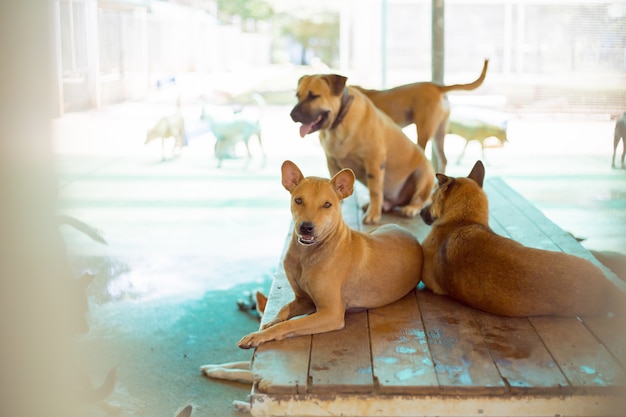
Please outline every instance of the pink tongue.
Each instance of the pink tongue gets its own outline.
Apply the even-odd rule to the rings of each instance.
[[[302,123],[300,127],[299,131],[301,138],[303,138],[312,131],[312,127],[315,122],[311,122],[313,123],[307,124]]]

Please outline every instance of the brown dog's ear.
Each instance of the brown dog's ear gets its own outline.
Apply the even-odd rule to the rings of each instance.
[[[485,169],[483,164],[479,159],[475,164],[470,173],[467,177],[473,180],[482,188],[485,174]]]
[[[300,170],[296,165],[296,164],[288,160],[283,162],[281,167],[282,177],[282,183],[285,188],[290,192],[301,182],[304,177]]]
[[[329,84],[331,88],[332,93],[337,96],[342,94],[347,82],[347,77],[335,74],[330,74],[323,77]]]
[[[342,170],[334,176],[331,180],[331,182],[338,193],[342,199],[349,197],[353,193],[355,177],[353,171],[347,168]]]
[[[454,180],[453,179],[453,178],[440,173],[436,173],[436,178],[438,182],[439,187],[443,187],[447,185]]]

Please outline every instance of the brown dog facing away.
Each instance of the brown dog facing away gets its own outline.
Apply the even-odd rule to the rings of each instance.
[[[422,279],[427,288],[436,293],[450,296],[468,305],[490,313],[506,316],[538,316],[547,315],[566,316],[589,315],[600,313],[607,299],[609,284],[602,271],[589,261],[569,254],[526,247],[513,240],[497,235],[488,226],[488,200],[482,189],[485,166],[478,160],[468,178],[453,178],[437,173],[438,185],[433,195],[433,202],[420,213],[425,222],[433,227],[423,242],[424,264]]]
[[[404,217],[415,217],[429,199],[434,185],[434,169],[420,148],[407,137],[398,126],[359,91],[346,85],[347,77],[331,74],[327,75],[308,75],[300,78],[296,94],[298,102],[291,112],[292,120],[301,123],[300,132],[301,137],[319,130],[320,142],[324,150],[330,175],[334,175],[344,168],[350,168],[356,176],[369,190],[370,201],[363,220],[365,224],[376,224],[380,221],[383,211],[388,212],[398,208]]]
[[[386,224],[366,233],[353,230],[342,220],[341,201],[352,194],[355,180],[353,172],[348,169],[342,170],[329,180],[316,177],[303,177],[301,171],[293,162],[285,161],[282,166],[282,184],[291,193],[291,207],[294,229],[283,263],[286,275],[294,294],[294,300],[282,307],[274,319],[265,324],[261,330],[243,337],[237,345],[242,348],[252,348],[268,341],[294,336],[321,333],[344,328],[346,311],[379,307],[400,299],[416,286],[420,279],[422,267],[422,251],[418,240],[408,231],[395,224]]]
[[[437,161],[433,161],[438,172],[445,173],[447,162],[444,150],[444,142],[448,120],[450,113],[450,106],[445,93],[456,90],[473,90],[481,86],[486,76],[489,61],[485,59],[481,75],[474,81],[467,84],[441,85],[431,82],[419,82],[408,84],[385,90],[378,90],[366,89],[359,86],[354,86],[369,98],[378,108],[391,117],[393,121],[402,127],[415,123],[418,143],[423,150],[430,139],[434,138],[434,148],[437,155]]]

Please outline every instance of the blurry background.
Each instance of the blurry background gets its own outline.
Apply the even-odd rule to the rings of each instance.
[[[284,159],[293,159],[307,175],[328,175],[323,154],[314,134],[301,140],[289,115],[298,78],[307,73],[334,72],[349,76],[349,83],[384,89],[404,83],[431,80],[433,29],[432,0],[346,0],[340,1],[256,0],[55,0],[51,11],[52,77],[52,143],[59,189],[58,210],[100,230],[109,244],[100,244],[64,224],[61,228],[75,275],[94,274],[94,282],[87,287],[90,330],[79,339],[80,362],[97,386],[112,367],[119,369],[114,390],[107,399],[124,416],[169,416],[188,402],[195,406],[194,416],[232,416],[231,400],[244,400],[250,388],[241,384],[211,381],[200,376],[200,364],[250,359],[251,354],[234,346],[241,336],[256,329],[259,322],[237,310],[236,301],[257,288],[267,291],[282,252],[290,220],[288,196],[280,184],[279,167]],[[626,249],[626,170],[611,168],[615,119],[626,110],[626,4],[620,1],[445,0],[443,78],[446,84],[472,82],[479,74],[485,57],[491,60],[485,83],[475,91],[450,94],[452,116],[467,108],[507,125],[508,144],[486,148],[484,155],[474,142],[460,158],[465,141],[457,135],[446,136],[449,175],[466,175],[476,159],[485,158],[488,176],[500,176],[564,229],[583,239],[589,249],[625,253]],[[250,160],[241,144],[233,147],[219,168],[215,152],[216,138],[208,118],[228,122],[241,117],[260,122],[263,147],[252,137]],[[179,113],[185,121],[185,145],[176,157],[172,155],[173,139],[144,143],[147,131],[161,119]],[[86,415],[106,415],[109,409],[89,404]],[[415,141],[413,125],[404,130]]]
[[[255,68],[260,72],[258,77],[250,77],[229,88],[244,91],[251,88],[269,94],[294,89],[290,79],[263,85],[268,75],[259,71],[273,67],[324,64],[349,76],[354,83],[383,88],[431,78],[431,0],[355,0],[310,2],[279,0],[98,0],[55,0],[58,77],[59,114],[72,110],[82,110],[146,97],[155,86],[182,74],[209,75]],[[488,83],[472,96],[495,96],[508,112],[547,111],[620,114],[624,106],[625,36],[626,5],[621,1],[540,1],[496,1],[446,0],[445,5],[445,79],[446,83],[465,82],[478,75],[483,57],[491,60]]]

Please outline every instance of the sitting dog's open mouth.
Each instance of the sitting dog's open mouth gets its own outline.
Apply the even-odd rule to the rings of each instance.
[[[314,132],[320,129],[329,117],[329,112],[327,111],[318,115],[316,119],[309,123],[301,122],[300,131],[300,135],[302,138],[309,134]]]
[[[317,240],[315,236],[311,235],[298,235],[298,242],[303,245],[311,245],[315,243],[316,243]]]

